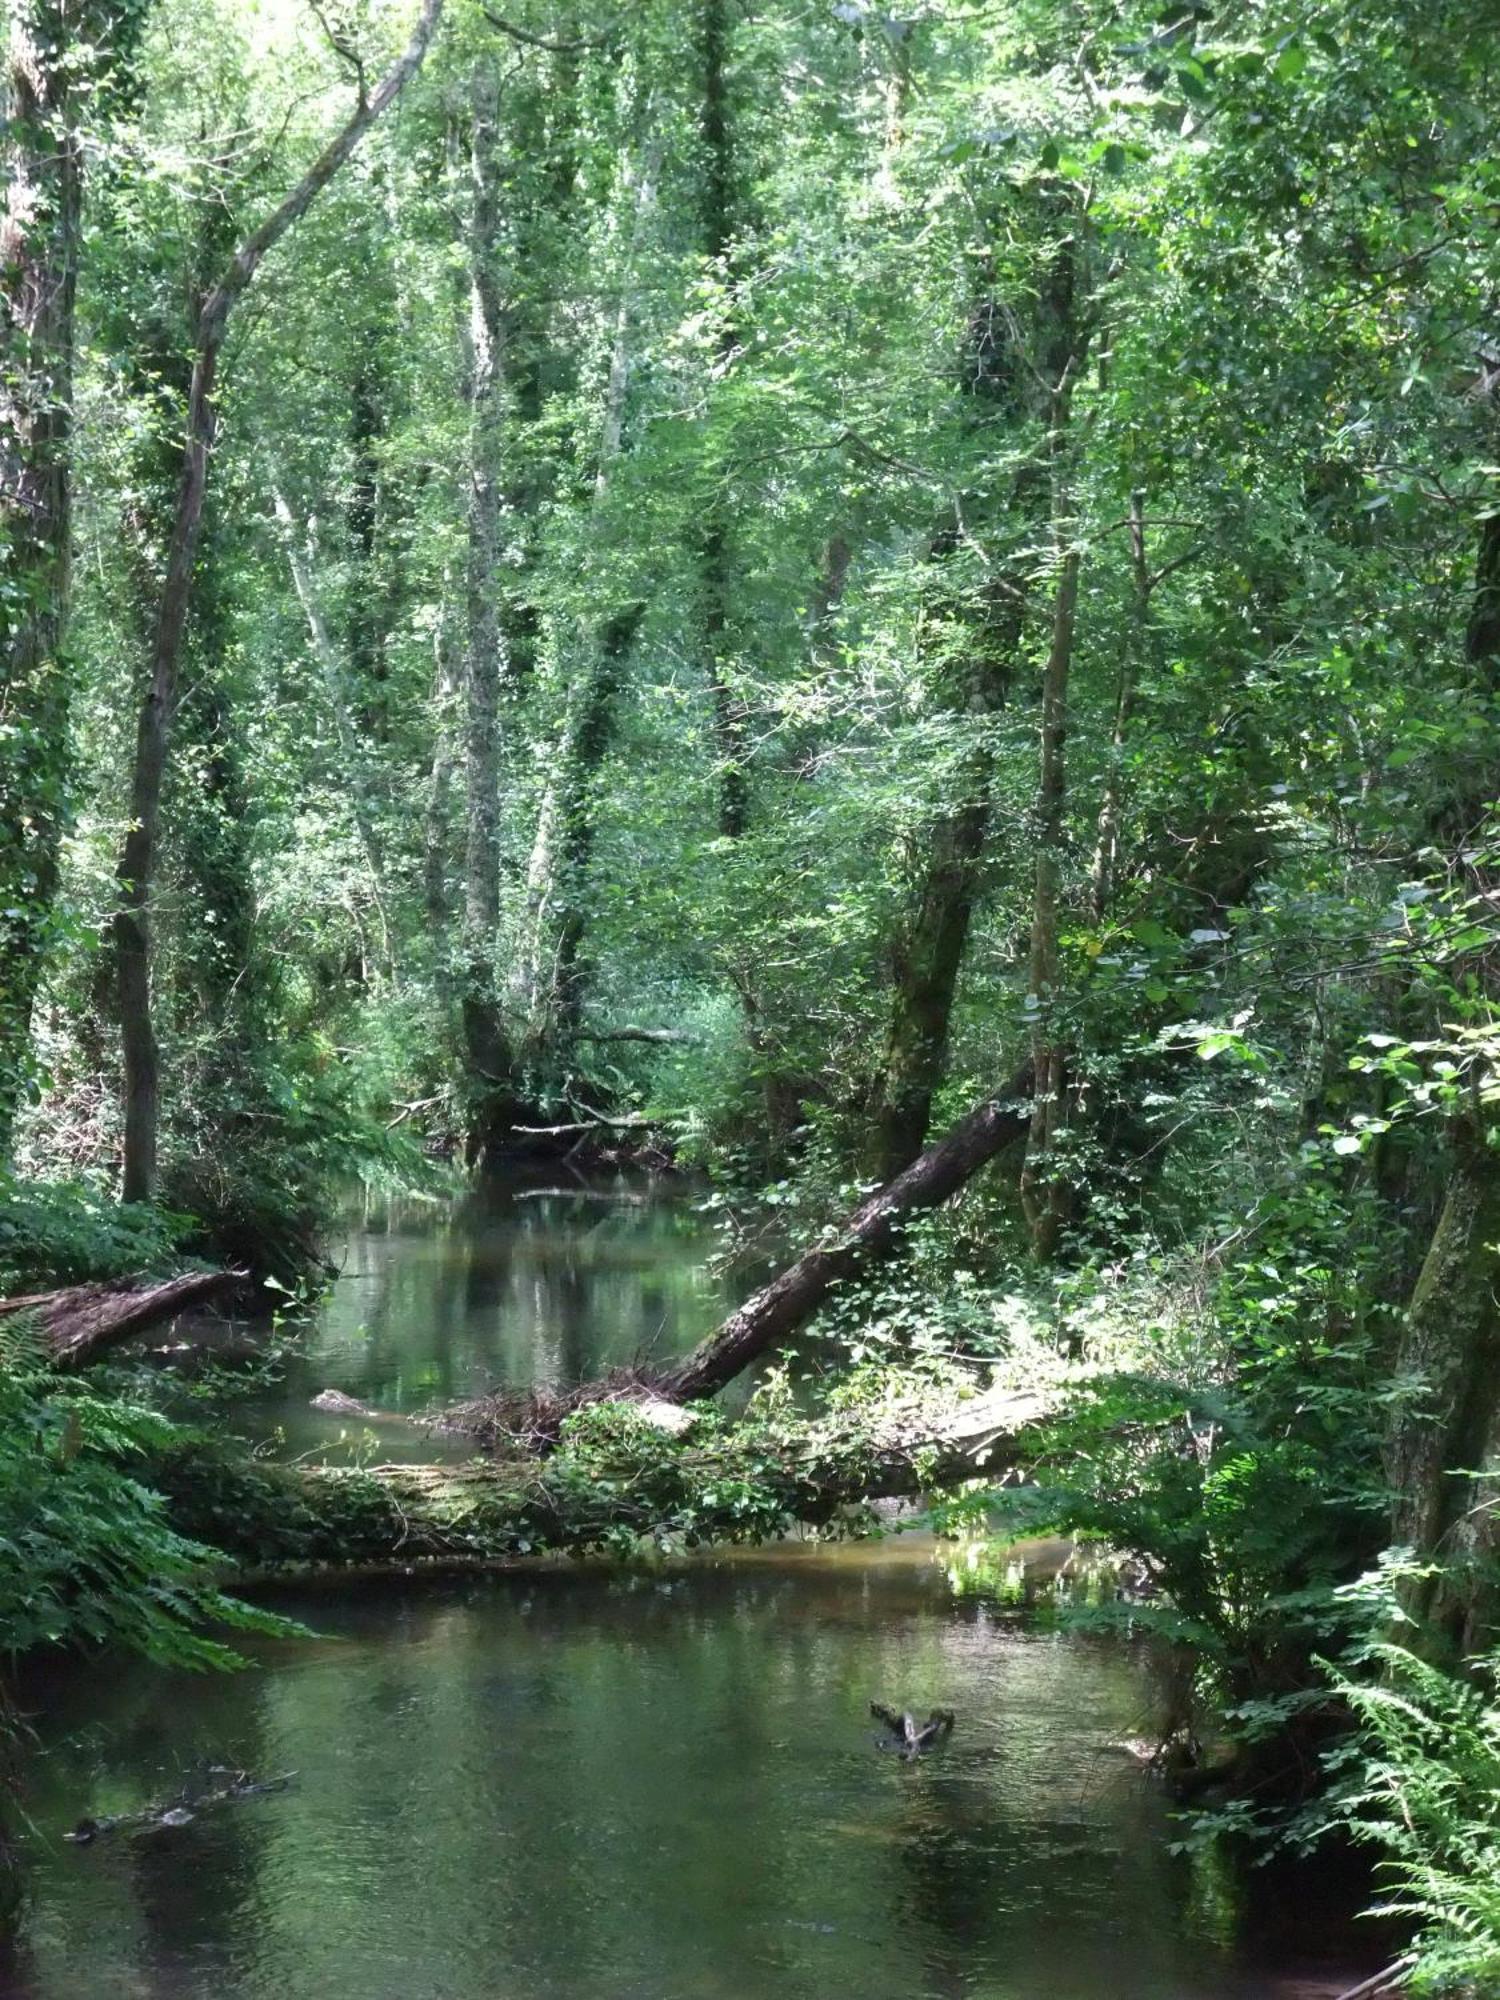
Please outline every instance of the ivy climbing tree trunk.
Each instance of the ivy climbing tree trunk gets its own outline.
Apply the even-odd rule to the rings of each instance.
[[[1500,1536],[1496,1481],[1500,1472],[1500,1160],[1493,1129],[1471,1115],[1456,1123],[1447,1193],[1405,1320],[1397,1374],[1415,1394],[1398,1405],[1387,1452],[1387,1468],[1394,1491],[1392,1541],[1410,1547],[1432,1573],[1412,1578],[1403,1588],[1405,1611],[1462,1654],[1494,1645],[1500,1597]]]
[[[159,1127],[159,1053],[152,1012],[150,918],[160,827],[161,801],[212,448],[217,425],[216,386],[219,362],[234,306],[250,286],[267,254],[299,220],[355,151],[362,138],[420,68],[436,30],[444,0],[424,0],[406,48],[372,92],[361,91],[354,112],[278,206],[241,242],[201,306],[195,331],[193,368],[185,415],[182,469],[151,649],[147,688],[138,719],[130,798],[130,823],[117,868],[119,898],[114,927],[124,1078],[124,1144],[122,1199],[148,1201],[156,1187]]]
[[[26,0],[8,9],[9,39],[4,71],[3,207],[0,212],[0,582],[0,1160],[5,1157],[26,1079],[32,1014],[50,929],[66,803],[70,678],[64,653],[71,570],[71,441],[75,305],[83,183],[76,96],[88,88],[93,39],[107,33],[109,10],[70,0]]]
[[[974,524],[1011,547],[1008,560],[988,563],[984,580],[950,605],[938,643],[958,650],[937,677],[938,700],[967,738],[946,781],[947,795],[907,838],[907,901],[890,946],[891,998],[886,1045],[876,1100],[873,1165],[883,1177],[899,1172],[922,1149],[947,1055],[952,1008],[985,866],[992,817],[996,753],[993,723],[1010,699],[1037,566],[1033,540],[1046,517],[1050,486],[1047,453],[1056,423],[1054,386],[1068,378],[1076,343],[1072,242],[1048,247],[1034,320],[1024,328],[1006,303],[987,287],[971,314],[958,373],[970,450],[992,450],[998,435],[1024,435],[1042,425],[1040,445],[1023,457],[999,509],[968,492],[955,500],[955,518],[934,540],[931,551],[941,573],[973,549]]]
[[[338,744],[349,791],[351,813],[369,877],[371,894],[380,926],[386,976],[395,979],[396,963],[383,850],[376,822],[374,782],[346,686],[344,664],[326,618],[313,567],[314,548],[311,527],[302,536],[283,494],[272,488],[273,510],[283,541],[297,599],[303,611]]]
[[[585,888],[596,825],[595,787],[611,743],[630,650],[646,609],[643,602],[633,600],[599,621],[588,637],[586,656],[570,697],[553,777],[543,796],[528,885],[531,1036],[536,1047],[556,1060],[566,1056],[582,1025],[584,985]],[[596,465],[590,533],[596,546],[602,539],[613,474],[622,450],[630,376],[632,322],[637,309],[636,286],[646,225],[655,203],[662,144],[659,138],[648,141],[638,164],[627,160],[622,176],[627,211],[622,223],[623,244]]]
[[[730,608],[733,561],[729,520],[721,498],[709,507],[700,538],[703,640],[718,768],[718,818],[720,835],[731,841],[743,837],[749,822],[749,714],[733,663]],[[733,318],[735,165],[728,70],[730,22],[727,0],[699,0],[699,48],[702,76],[700,131],[702,154],[702,234],[704,258],[723,295],[719,361],[727,369],[736,350],[737,336]]]
[[[506,326],[499,262],[501,163],[498,150],[498,87],[493,66],[483,61],[474,72],[471,88],[469,250],[470,304],[466,343],[469,456],[464,682],[465,846],[464,891],[459,978],[459,1002],[465,1059],[469,1157],[479,1158],[508,1132],[517,1115],[516,1052],[505,1022],[496,963],[501,905],[501,706],[508,665],[500,612],[500,559],[503,467],[506,433],[504,361]]]

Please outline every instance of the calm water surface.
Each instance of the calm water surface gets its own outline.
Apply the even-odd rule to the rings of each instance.
[[[53,1673],[28,1691],[38,1742],[24,1769],[16,1919],[0,1967],[0,1993],[42,2000],[773,2000],[1244,2000],[1339,1991],[1345,1966],[1310,1984],[1254,1966],[1223,1885],[1171,1857],[1163,1801],[1111,1744],[1149,1729],[1154,1699],[1144,1663],[1125,1647],[1059,1636],[951,1598],[939,1550],[898,1537],[862,1548],[777,1550],[646,1574],[562,1572],[328,1592],[291,1603],[320,1636],[255,1647],[252,1668],[236,1677],[191,1677],[115,1660]],[[356,1233],[341,1286],[276,1418],[288,1424],[314,1384],[400,1408],[505,1379],[567,1380],[646,1345],[685,1346],[721,1309],[696,1224],[665,1209],[502,1202],[433,1223]],[[296,1776],[285,1791],[203,1810],[182,1827],[118,1831],[84,1847],[62,1840],[74,1822],[169,1800],[214,1763]],[[866,1711],[869,1698],[956,1709],[958,1728],[945,1750],[909,1766],[880,1747]]]
[[[383,1411],[413,1413],[499,1387],[568,1386],[639,1359],[663,1359],[687,1350],[714,1326],[738,1296],[708,1269],[718,1239],[685,1194],[624,1181],[553,1194],[556,1175],[545,1181],[491,1182],[451,1207],[418,1203],[371,1203],[336,1254],[341,1274],[311,1336],[296,1355],[275,1395],[234,1410],[233,1420],[263,1433],[280,1432],[290,1450],[332,1452],[368,1438],[368,1427],[311,1409],[311,1397],[331,1387]],[[382,1424],[377,1434],[382,1458],[428,1458],[448,1448],[422,1431]]]

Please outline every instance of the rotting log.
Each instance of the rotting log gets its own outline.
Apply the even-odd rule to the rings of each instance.
[[[665,1436],[651,1415],[618,1405],[610,1446],[575,1452],[568,1444],[545,1459],[336,1468],[232,1458],[210,1440],[177,1446],[151,1468],[151,1482],[164,1494],[173,1526],[223,1553],[237,1582],[288,1580],[300,1575],[505,1566],[543,1556],[619,1552],[639,1540],[672,1546],[770,1540],[799,1522],[827,1523],[845,1509],[879,1497],[910,1495],[1001,1472],[1015,1463],[1027,1428],[1047,1417],[1054,1405],[1043,1394],[989,1392],[960,1403],[914,1399],[864,1417],[835,1416],[776,1427],[748,1423],[724,1428],[702,1419],[682,1437]]]
[[[137,1280],[112,1283],[93,1283],[0,1301],[0,1316],[33,1315],[52,1365],[66,1370],[86,1365],[107,1349],[183,1311],[224,1298],[247,1281],[246,1271],[221,1269],[185,1273],[168,1280],[144,1284]]]
[[[802,1255],[724,1321],[719,1330],[661,1378],[662,1391],[683,1401],[712,1395],[811,1317],[834,1287],[892,1250],[899,1224],[909,1215],[941,1205],[1001,1150],[1025,1136],[1030,1126],[1030,1072],[1029,1065],[919,1156],[910,1166],[868,1198],[837,1232]]]

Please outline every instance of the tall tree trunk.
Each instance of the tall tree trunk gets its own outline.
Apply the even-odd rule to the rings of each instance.
[[[4,206],[0,213],[0,535],[0,1160],[4,1159],[27,1078],[32,1015],[49,933],[66,808],[69,676],[63,653],[71,570],[70,451],[75,302],[83,173],[72,90],[88,80],[79,70],[83,28],[94,9],[62,0],[12,6],[4,80]]]
[[[459,689],[447,607],[446,579],[439,623],[434,638],[434,690],[432,751],[423,844],[423,896],[429,940],[437,969],[439,990],[446,990],[449,971],[451,909],[449,890],[450,817],[455,759],[452,713]]]
[[[595,784],[614,735],[614,718],[629,653],[646,606],[634,601],[603,620],[589,637],[586,663],[571,696],[554,772],[542,799],[528,882],[530,1008],[533,1040],[538,1048],[560,1055],[582,1027],[584,894],[595,829]],[[600,540],[612,477],[622,449],[629,387],[631,327],[636,308],[635,287],[646,224],[654,206],[663,142],[658,138],[648,141],[638,167],[627,166],[622,177],[628,202],[593,492],[593,539]]]
[[[551,844],[551,889],[542,906],[551,905],[551,950],[539,963],[542,977],[537,1029],[542,1045],[556,1052],[567,1049],[582,1026],[583,997],[586,979],[582,953],[586,924],[584,901],[588,867],[594,846],[596,815],[595,784],[612,740],[615,711],[631,646],[646,608],[634,602],[606,620],[593,642],[592,657],[560,750]]]
[[[921,1150],[946,1062],[950,1023],[962,963],[981,885],[992,814],[995,767],[993,720],[1010,698],[1033,582],[1032,534],[1045,518],[1050,488],[1044,451],[1056,425],[1052,391],[1075,364],[1074,249],[1070,238],[1053,252],[1033,326],[1023,334],[1010,311],[994,296],[982,296],[971,316],[958,372],[970,436],[981,439],[991,426],[1044,425],[1043,446],[1016,471],[1003,508],[990,513],[989,526],[1005,525],[1023,553],[990,578],[975,608],[965,607],[961,621],[970,628],[965,655],[945,677],[940,698],[972,735],[951,779],[950,797],[911,835],[908,902],[892,943],[890,1017],[874,1122],[875,1170],[885,1177],[897,1172]],[[958,506],[959,521],[935,538],[931,553],[940,560],[955,558],[967,543],[964,521],[986,517],[978,497],[967,494]]]
[[[1102,922],[1112,900],[1119,856],[1124,793],[1125,746],[1135,704],[1138,677],[1146,648],[1154,583],[1147,554],[1144,492],[1136,488],[1130,495],[1128,519],[1132,589],[1128,628],[1121,652],[1106,774],[1097,821],[1095,848],[1090,873],[1090,901],[1096,923]]]
[[[120,899],[114,926],[125,1082],[123,1200],[150,1200],[156,1186],[159,1114],[159,1055],[152,1013],[149,921],[164,780],[216,418],[216,376],[230,316],[269,252],[301,217],[353,153],[364,135],[419,69],[435,32],[444,0],[425,0],[407,47],[372,93],[364,94],[338,133],[274,211],[238,247],[199,311],[186,415],[182,470],[152,646],[147,692],[139,714],[130,801],[131,822],[117,868]]]
[[[710,504],[699,543],[704,650],[719,778],[718,828],[725,839],[738,840],[747,829],[749,817],[749,714],[732,660],[731,606],[733,561],[729,524],[722,500]],[[700,133],[702,149],[701,216],[704,255],[726,296],[725,318],[720,337],[720,360],[726,367],[736,351],[738,337],[728,302],[733,283],[735,167],[728,78],[729,9],[726,0],[699,0],[699,44],[702,78]]]
[[[371,894],[381,929],[385,973],[394,980],[396,972],[395,950],[388,906],[383,849],[375,821],[375,791],[365,750],[345,686],[344,666],[325,617],[312,566],[311,529],[303,547],[294,518],[282,494],[273,488],[273,511],[282,536],[296,595],[305,617],[329,712],[334,724],[350,798],[350,809],[370,880]]]
[[[1433,1573],[1411,1579],[1403,1588],[1404,1609],[1432,1634],[1464,1654],[1495,1645],[1500,1597],[1500,1515],[1496,1499],[1500,1460],[1500,1158],[1492,1128],[1466,1117],[1455,1128],[1448,1190],[1406,1317],[1396,1375],[1419,1395],[1398,1405],[1386,1456],[1394,1493],[1392,1539],[1411,1548]]]
[[[1068,697],[1081,559],[1075,546],[1064,551],[1056,592],[1052,638],[1043,681],[1038,790],[1034,822],[1036,858],[1029,960],[1029,1003],[1032,1013],[1033,1102],[1026,1157],[1020,1182],[1021,1199],[1037,1255],[1052,1256],[1067,1212],[1066,1188],[1055,1174],[1051,1153],[1062,1118],[1065,1084],[1065,1055],[1055,1018],[1059,992],[1059,915],[1062,892],[1066,794],[1065,752],[1068,721]],[[1064,520],[1058,525],[1064,535],[1071,524]]]
[[[501,702],[508,667],[501,624],[499,579],[505,420],[505,317],[499,270],[501,164],[498,152],[498,88],[492,66],[483,62],[473,74],[470,147],[471,199],[469,230],[470,292],[467,365],[470,432],[465,674],[465,767],[466,835],[460,979],[460,1010],[466,1060],[470,1157],[479,1158],[508,1131],[516,1117],[516,1054],[504,1020],[496,966],[501,899]]]
[[[1396,1374],[1419,1399],[1396,1404],[1385,1458],[1393,1492],[1392,1541],[1409,1546],[1434,1572],[1403,1584],[1404,1609],[1426,1626],[1432,1639],[1467,1654],[1495,1646],[1500,1629],[1500,1147],[1500,1133],[1479,1104],[1477,1080],[1474,1102],[1453,1124],[1451,1165],[1445,1199],[1407,1311]],[[1500,675],[1500,525],[1492,515],[1480,522],[1474,593],[1465,636],[1465,657],[1492,689]],[[1493,810],[1496,788],[1493,770],[1469,777],[1439,815],[1438,838],[1462,849]],[[1495,404],[1487,376],[1484,414],[1488,443],[1494,442]],[[1493,892],[1493,881],[1481,863],[1480,891]]]

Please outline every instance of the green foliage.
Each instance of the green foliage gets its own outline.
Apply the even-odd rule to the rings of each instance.
[[[192,1217],[157,1207],[123,1206],[95,1184],[79,1181],[44,1182],[18,1179],[0,1172],[0,1296],[90,1280],[117,1278],[160,1269],[194,1226]]]
[[[122,1646],[159,1662],[197,1668],[234,1666],[238,1657],[218,1632],[225,1630],[288,1636],[300,1629],[284,1618],[248,1606],[222,1593],[213,1579],[213,1552],[177,1534],[167,1520],[161,1498],[137,1476],[143,1461],[171,1444],[172,1428],[155,1412],[20,1371],[13,1332],[5,1370],[0,1371],[0,1631],[9,1657],[40,1646]]]
[[[1356,1665],[1333,1671],[1333,1686],[1354,1717],[1357,1734],[1332,1760],[1340,1780],[1330,1807],[1333,1822],[1379,1852],[1382,1894],[1375,1913],[1395,1916],[1418,1927],[1411,1989],[1420,1994],[1483,1995],[1500,1987],[1500,1653],[1475,1662],[1463,1675],[1442,1670],[1400,1644],[1387,1641],[1367,1645]]]

